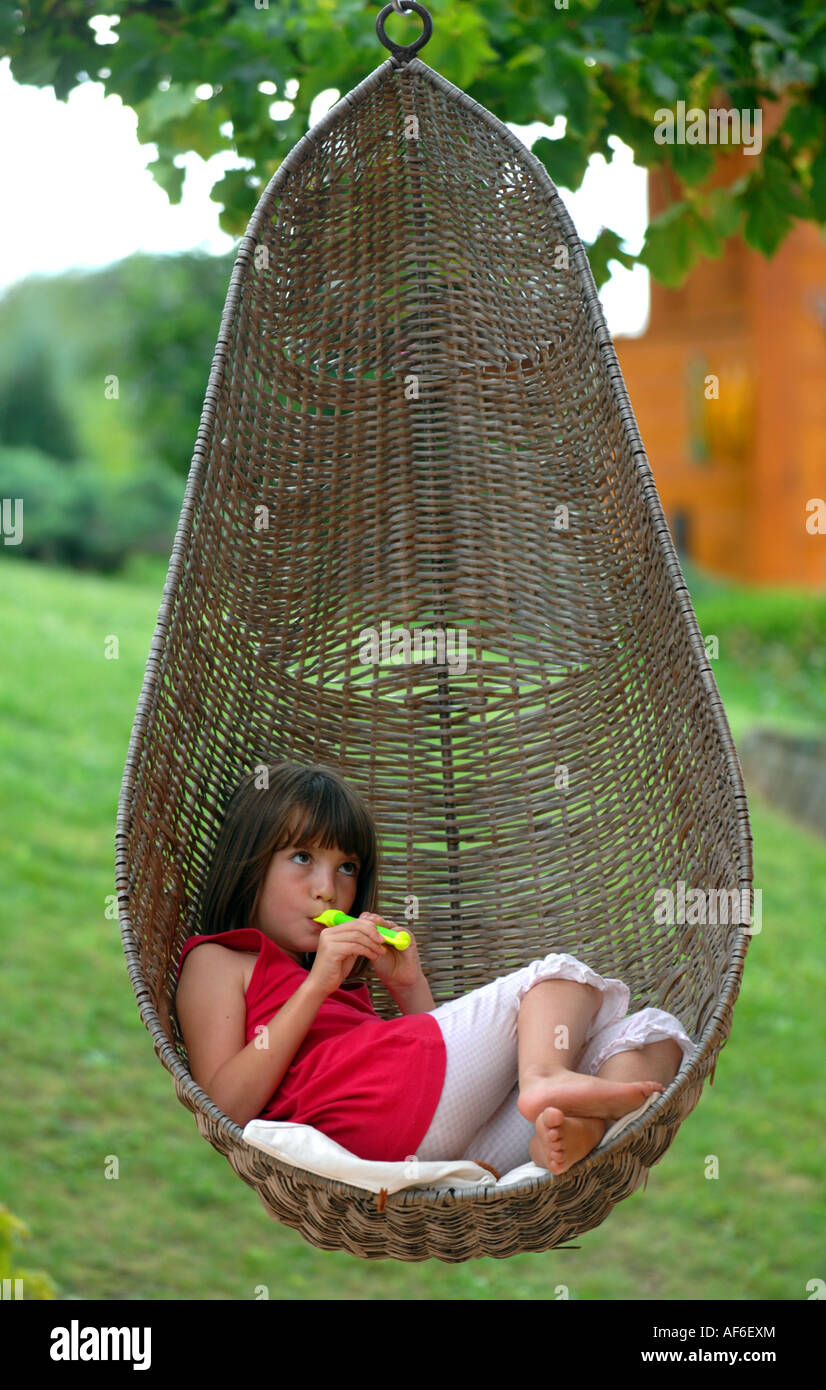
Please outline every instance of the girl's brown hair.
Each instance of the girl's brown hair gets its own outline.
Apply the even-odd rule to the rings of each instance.
[[[356,893],[349,915],[376,910],[378,867],[377,838],[372,816],[362,797],[334,769],[323,764],[305,766],[289,759],[268,765],[260,765],[240,781],[228,802],[201,898],[200,934],[212,935],[253,925],[259,897],[272,855],[293,843],[315,844],[358,856],[360,864]],[[346,979],[362,979],[371,966],[368,957],[358,956]],[[304,953],[302,963],[309,971],[316,953]]]

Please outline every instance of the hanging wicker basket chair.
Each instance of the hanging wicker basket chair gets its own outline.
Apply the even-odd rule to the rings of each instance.
[[[501,122],[414,55],[431,30],[427,11],[413,3],[426,25],[418,42],[403,49],[377,30],[392,55],[334,107],[286,157],[262,195],[239,247],[222,318],[183,506],[126,762],[117,821],[117,884],[123,944],[142,1019],[198,1128],[277,1217],[317,1246],[374,1258],[462,1260],[551,1249],[594,1227],[645,1179],[695,1105],[728,1037],[750,932],[743,926],[657,925],[654,893],[680,884],[752,896],[751,836],[740,766],[581,241],[545,168]],[[192,1080],[173,1004],[181,944],[198,929],[198,900],[231,788],[254,766],[283,758],[336,765],[370,802],[382,851],[381,906],[398,920],[408,893],[419,899],[416,940],[437,1004],[553,951],[569,952],[630,986],[632,1011],[650,1005],[676,1013],[696,1045],[688,1067],[619,1137],[558,1176],[472,1191],[408,1189],[379,1202],[370,1192],[293,1167],[244,1142],[241,1131]],[[437,648],[436,660],[366,661],[362,647],[368,630],[466,634],[466,668]],[[398,1010],[378,983],[372,997],[382,1017]]]

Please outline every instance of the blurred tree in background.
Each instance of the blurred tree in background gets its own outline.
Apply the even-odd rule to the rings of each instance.
[[[98,271],[73,271],[49,278],[32,276],[12,286],[3,298],[0,343],[0,497],[26,499],[22,544],[4,550],[53,563],[114,571],[134,552],[169,556],[192,456],[234,254],[217,257],[195,252],[176,256],[135,255]]]
[[[17,341],[15,356],[0,384],[0,439],[12,446],[32,445],[56,459],[71,460],[77,456],[77,442],[69,416],[63,406],[55,381],[55,363],[43,340]]]

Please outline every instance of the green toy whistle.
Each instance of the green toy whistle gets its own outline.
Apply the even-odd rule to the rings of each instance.
[[[377,929],[387,942],[399,950],[407,949],[411,943],[410,935],[405,931],[397,932],[383,926],[377,926]],[[326,927],[358,920],[338,910],[327,910],[312,919]]]

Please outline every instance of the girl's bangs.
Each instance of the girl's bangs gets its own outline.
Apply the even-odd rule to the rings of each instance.
[[[346,797],[336,788],[331,790],[328,783],[326,803],[320,798],[310,805],[300,802],[292,807],[279,839],[281,849],[289,844],[317,844],[323,848],[338,848],[345,853],[358,855],[363,869],[371,855],[369,837],[360,817],[356,816]]]

